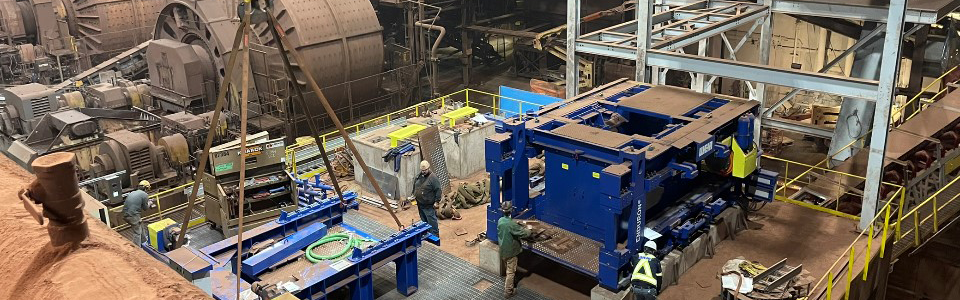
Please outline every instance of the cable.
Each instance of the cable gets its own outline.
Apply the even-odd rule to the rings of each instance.
[[[305,257],[312,263],[317,263],[321,261],[338,259],[354,248],[360,247],[363,242],[372,242],[372,240],[360,238],[343,233],[338,233],[336,234],[328,235],[313,243],[306,249]],[[331,255],[318,255],[313,252],[313,248],[332,242],[344,240],[348,241],[343,249],[336,253]]]

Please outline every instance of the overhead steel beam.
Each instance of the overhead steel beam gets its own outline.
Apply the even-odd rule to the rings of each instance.
[[[808,0],[777,0],[772,3],[771,9],[775,12],[779,13],[836,18],[850,20],[870,21],[877,22],[886,22],[888,15],[888,8],[883,6],[875,5],[862,5],[850,4],[845,1],[823,2],[812,2]],[[910,9],[906,11],[903,22],[926,24],[933,24],[946,15],[932,10]],[[951,5],[955,9],[957,5]],[[946,11],[951,11],[954,9],[950,9]]]
[[[822,73],[826,72],[837,64],[845,59],[849,54],[853,53],[878,36],[885,28],[881,26],[875,29],[859,40],[853,45],[822,67],[818,72]],[[764,116],[768,117],[772,115],[775,110],[798,94],[802,90],[796,89],[789,93],[772,105],[765,111]]]
[[[766,16],[768,8],[764,7],[752,11],[746,12],[734,17],[718,22],[709,25],[703,29],[694,31],[690,33],[658,43],[652,49],[670,50],[674,50],[694,44],[701,40],[718,35],[723,32],[729,31],[748,23]]]
[[[648,50],[647,55],[647,61],[648,65],[668,68],[674,70],[708,74],[723,77],[816,91],[837,95],[869,99],[876,99],[878,81],[869,80],[798,70],[777,68],[772,66],[684,54],[660,50]],[[619,47],[581,40],[576,43],[578,52],[630,60],[636,59],[636,48],[630,47]]]
[[[772,9],[776,13],[816,16],[857,21],[865,21],[886,22],[888,9],[884,0],[876,4],[866,0],[850,0],[827,2],[830,0],[776,0],[774,1],[765,1]],[[950,0],[935,8],[907,7],[904,21],[909,23],[928,24],[933,24],[960,6],[960,1]],[[664,5],[677,6],[698,2],[694,0],[662,0]],[[930,2],[932,1],[916,1],[916,3]]]
[[[792,14],[788,14],[792,17],[805,22],[813,24],[817,26],[822,27],[852,39],[859,39],[862,30],[862,26],[847,20],[815,16]]]
[[[763,118],[762,123],[765,128],[772,128],[785,130],[823,138],[830,139],[833,137],[833,129],[826,127],[812,124],[805,122],[798,121],[774,117],[770,117],[768,118]]]

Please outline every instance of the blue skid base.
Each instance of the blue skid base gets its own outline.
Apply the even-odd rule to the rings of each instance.
[[[262,281],[267,284],[281,284],[285,289],[301,299],[326,299],[329,293],[345,288],[351,293],[352,299],[367,300],[374,299],[372,272],[391,262],[395,263],[397,290],[401,295],[410,295],[418,291],[417,251],[428,234],[429,225],[419,222],[402,230],[378,239],[343,222],[343,217],[348,210],[358,208],[358,203],[351,198],[344,206],[337,198],[313,204],[291,213],[284,213],[276,220],[244,232],[242,243],[244,251],[243,260],[238,264],[236,254],[238,240],[236,236],[196,250],[187,246],[165,253],[151,253],[172,266],[185,277],[192,280],[209,276],[213,283],[212,294],[213,298],[225,300],[238,298],[236,265],[243,264],[240,294],[251,294],[250,287],[253,282]],[[365,249],[355,248],[344,257],[336,260],[311,263],[304,258],[305,247],[325,235],[328,229],[365,239],[374,244]],[[255,254],[249,252],[252,246],[274,241]]]

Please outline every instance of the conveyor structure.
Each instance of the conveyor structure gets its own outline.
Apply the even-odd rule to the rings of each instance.
[[[244,232],[242,266],[239,278],[241,282],[240,299],[256,299],[268,294],[270,298],[289,293],[297,299],[326,299],[327,295],[339,290],[349,291],[352,299],[373,299],[373,270],[395,261],[398,291],[405,296],[416,292],[418,287],[417,252],[427,234],[428,225],[421,222],[409,226],[385,239],[379,240],[343,222],[343,216],[351,209],[357,210],[360,204],[351,198],[345,205],[335,196],[330,199],[312,204],[293,212],[283,212],[278,219]],[[189,280],[196,280],[209,277],[213,281],[212,296],[218,300],[237,299],[237,236],[197,249],[189,245],[167,252],[158,251],[147,241],[142,244],[143,248],[171,266]],[[358,238],[359,246],[350,250],[341,258],[311,262],[305,256],[305,251],[314,251],[310,245],[322,238],[337,234]],[[336,242],[337,249],[343,246]]]
[[[546,229],[557,242],[539,241],[524,245],[529,250],[596,278],[600,286],[613,291],[625,286],[631,258],[649,238],[661,244],[660,255],[686,246],[709,226],[720,213],[734,204],[771,201],[778,174],[758,168],[753,128],[760,103],[732,97],[699,93],[669,86],[652,86],[623,79],[598,88],[569,100],[545,106],[541,110],[505,120],[502,132],[486,138],[486,167],[491,177],[491,187],[493,199],[488,211],[488,238],[496,243],[501,201],[512,201],[519,215],[514,218],[533,221]],[[541,184],[528,175],[528,158],[544,155],[546,173]]]
[[[936,101],[926,105],[913,116],[888,133],[888,144],[883,165],[883,182],[904,186],[908,199],[926,199],[929,195],[938,190],[946,183],[946,174],[954,172],[960,165],[960,108],[960,91],[952,91]],[[862,200],[860,195],[864,185],[864,179],[843,174],[862,174],[866,173],[868,152],[860,151],[852,157],[836,165],[832,169],[841,173],[831,172],[814,176],[813,181],[789,197],[836,209],[842,212],[853,215],[859,214]],[[880,189],[879,196],[884,202],[896,193],[894,186],[883,184]]]

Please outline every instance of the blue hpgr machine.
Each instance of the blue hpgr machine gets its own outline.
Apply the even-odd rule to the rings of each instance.
[[[733,205],[755,207],[772,200],[778,174],[758,168],[758,147],[754,138],[759,102],[724,96],[698,93],[685,89],[620,80],[568,100],[549,105],[504,121],[502,132],[486,138],[486,167],[491,179],[493,200],[488,209],[487,238],[497,243],[496,224],[502,214],[499,208],[501,201],[513,201],[516,218],[534,222],[546,238],[525,243],[525,248],[575,270],[595,277],[601,287],[616,291],[627,282],[631,260],[648,238],[658,241],[660,255],[685,247],[709,226],[715,216]],[[529,160],[541,156],[546,170],[543,176],[531,176]]]

